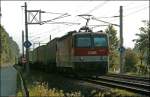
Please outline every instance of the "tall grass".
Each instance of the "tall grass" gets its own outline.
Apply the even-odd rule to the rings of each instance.
[[[49,89],[48,88],[48,83],[46,83],[42,82],[44,83],[36,82],[36,84],[31,86],[29,89],[29,96],[32,97],[46,97],[44,96],[49,97],[84,97],[80,94],[82,93],[79,91],[74,92],[66,93],[62,90],[59,90],[55,88]],[[19,97],[22,96],[21,92],[17,92],[19,93],[17,94]]]
[[[28,89],[30,97],[132,97],[140,97],[139,95],[125,90],[115,89],[95,89],[94,87],[82,86],[80,88],[80,84],[72,81],[71,82],[66,79],[63,78],[63,77],[56,75],[46,73],[42,72],[35,72],[37,71],[30,73],[30,76],[26,76],[26,82]],[[20,91],[19,93],[18,91],[18,96],[22,96]],[[22,74],[25,75],[27,74]]]
[[[80,91],[64,92],[63,90],[59,90],[55,88],[54,88],[49,89],[48,87],[48,83],[41,82],[37,82],[29,88],[29,96],[32,97],[87,97],[80,92],[82,91]],[[90,97],[133,97],[137,96],[135,97],[141,97],[136,94],[125,90],[116,89],[112,89],[109,91],[104,90],[106,91],[94,90],[92,90],[90,94]],[[18,92],[18,95],[19,97],[22,96],[21,92]]]

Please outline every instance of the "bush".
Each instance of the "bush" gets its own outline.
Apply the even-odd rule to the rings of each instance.
[[[9,36],[8,34],[2,26],[0,24],[0,31],[1,31],[0,35],[1,33],[0,38],[0,62],[1,66],[5,66],[9,64],[10,65],[11,65],[15,64],[18,58],[19,54],[19,48],[16,42],[10,37]]]

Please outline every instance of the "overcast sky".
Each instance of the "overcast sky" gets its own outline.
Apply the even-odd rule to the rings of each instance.
[[[119,24],[119,18],[102,18],[105,17],[118,16],[119,14],[119,6],[123,6],[123,16],[124,14],[123,21],[123,28],[124,46],[133,48],[135,43],[131,41],[136,38],[138,38],[134,35],[137,33],[140,33],[139,28],[143,25],[142,20],[149,20],[149,1],[27,1],[28,10],[40,10],[48,12],[46,13],[42,13],[42,21],[46,21],[46,20],[55,18],[56,17],[60,16],[60,14],[52,14],[49,12],[58,13],[67,13],[72,16],[70,16],[55,20],[57,22],[66,22],[81,23],[80,25],[76,25],[76,24],[73,25],[55,24],[31,25],[27,26],[29,27],[29,39],[32,43],[35,42],[47,43],[49,40],[49,35],[52,35],[52,39],[56,37],[59,37],[65,34],[69,31],[73,30],[77,30],[81,27],[85,25],[85,20],[77,15],[82,14],[90,14],[102,20],[111,22],[112,23]],[[2,15],[1,19],[1,23],[9,34],[18,44],[21,50],[22,30],[24,30],[24,8],[20,6],[24,6],[24,1],[1,1],[1,11]],[[92,20],[90,20],[89,25],[107,25],[104,23]],[[107,28],[104,26],[100,27],[93,29],[95,31],[100,30],[104,30]],[[119,39],[119,28],[115,27],[118,33],[117,35]]]

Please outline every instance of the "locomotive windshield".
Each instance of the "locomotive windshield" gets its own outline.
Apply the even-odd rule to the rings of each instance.
[[[79,47],[91,47],[91,38],[89,37],[78,37],[76,42],[76,46]]]
[[[94,47],[107,47],[107,41],[106,37],[101,37],[95,36],[94,39]]]
[[[108,47],[107,38],[108,37],[104,35],[100,35],[94,34],[96,35],[89,35],[91,34],[87,35],[88,34],[84,35],[86,34],[82,35],[76,35],[75,38],[75,47],[83,48],[81,47],[86,48],[91,48],[104,47]]]

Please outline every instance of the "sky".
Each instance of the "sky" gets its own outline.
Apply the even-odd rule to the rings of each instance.
[[[149,20],[149,1],[93,1],[89,0],[91,1],[26,1],[27,3],[27,9],[30,10],[41,10],[47,12],[41,14],[41,20],[44,21],[52,19],[66,13],[70,16],[54,20],[56,21],[54,22],[66,22],[77,23],[72,25],[58,24],[50,24],[50,22],[42,25],[28,25],[29,39],[33,45],[33,43],[35,43],[39,42],[43,43],[47,43],[49,40],[50,34],[52,39],[56,37],[60,37],[66,34],[67,32],[75,30],[79,30],[79,28],[85,25],[86,21],[86,20],[78,16],[78,15],[85,14],[89,14],[101,20],[120,25],[119,24],[119,19],[118,17],[114,18],[111,17],[115,16],[119,16],[119,7],[123,5],[123,31],[124,47],[128,48],[128,47],[132,48],[134,47],[134,43],[132,40],[137,38],[136,33],[140,33],[139,28],[145,25],[140,21],[147,20]],[[16,41],[19,46],[19,47],[21,51],[22,36],[22,32],[25,28],[24,24],[24,10],[23,6],[25,1],[1,1],[1,23],[12,38]],[[101,21],[96,21],[91,19],[89,23],[89,25],[108,25],[107,23],[99,22]],[[94,31],[103,30],[103,31],[108,27],[106,26],[101,26],[99,27],[93,28]],[[117,31],[117,36],[119,39],[119,27],[115,26],[114,26]],[[62,13],[60,14],[51,14],[53,13]],[[30,17],[31,20],[31,15],[29,16],[28,14],[28,18]],[[80,25],[76,24],[80,23]],[[39,45],[34,45],[37,46]]]

